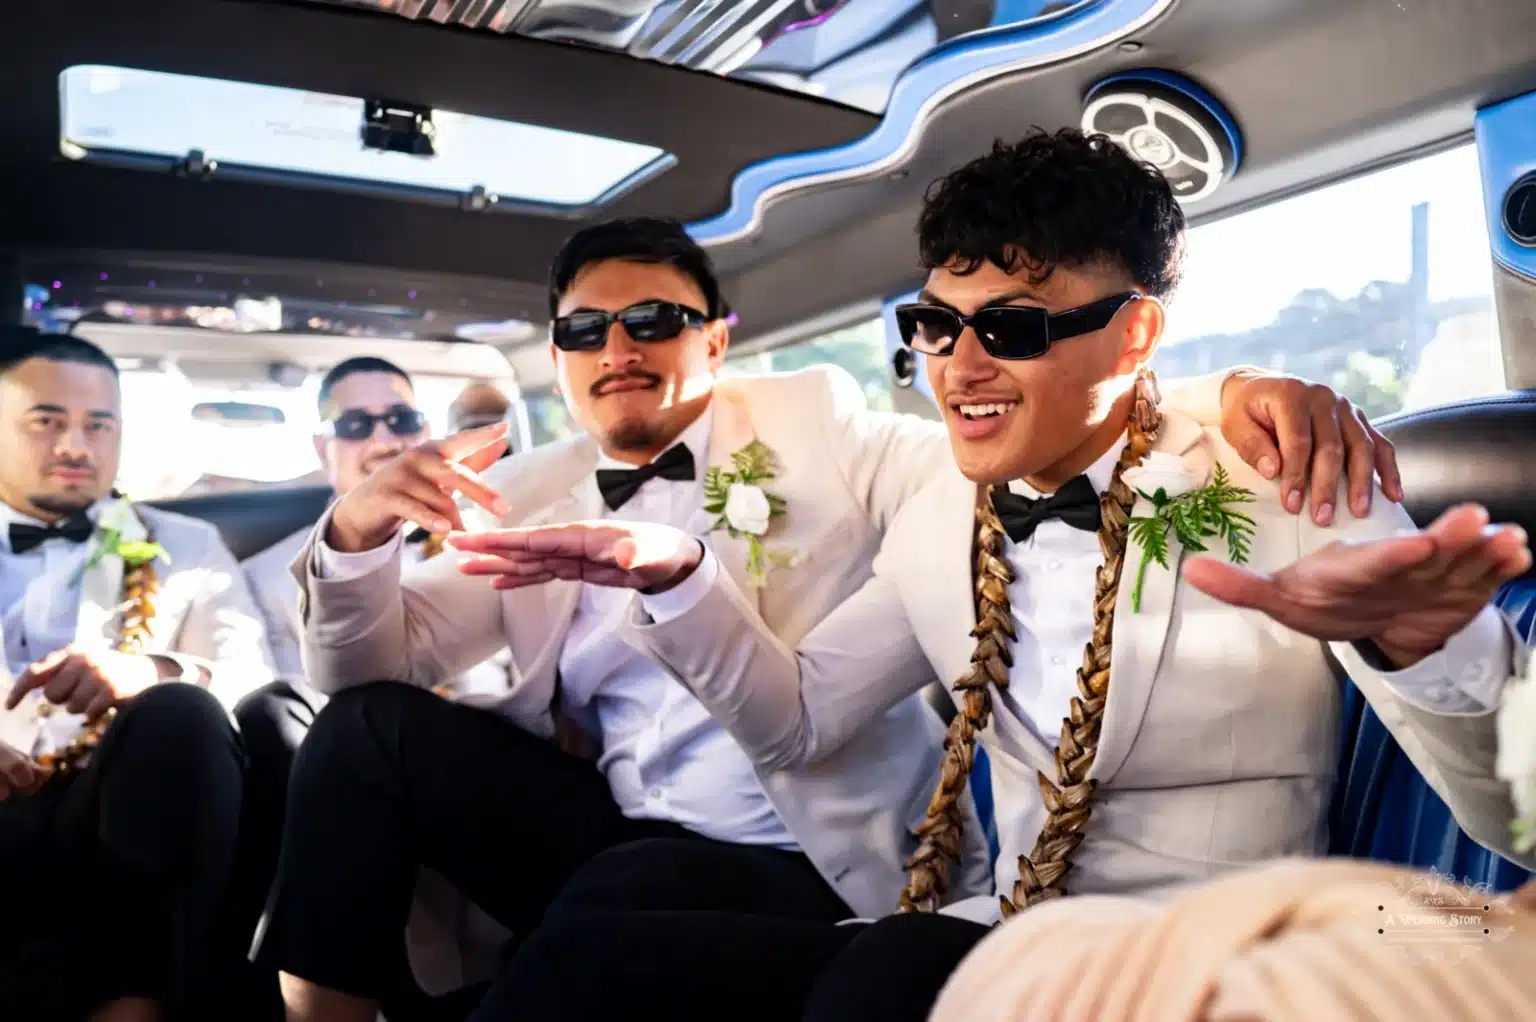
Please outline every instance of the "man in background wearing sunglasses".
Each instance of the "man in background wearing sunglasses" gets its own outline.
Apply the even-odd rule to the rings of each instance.
[[[596,910],[698,909],[826,922],[889,908],[940,765],[942,724],[918,695],[898,701],[835,754],[794,772],[757,768],[695,698],[617,634],[632,595],[532,568],[521,580],[471,577],[447,557],[405,570],[401,541],[413,528],[460,529],[457,491],[512,527],[597,519],[666,525],[703,541],[778,639],[791,647],[867,578],[883,531],[907,500],[949,460],[942,427],[914,418],[868,413],[856,382],[832,367],[773,377],[717,379],[728,349],[727,308],[706,255],[674,222],[633,219],[582,230],[557,255],[551,277],[552,352],[560,391],[587,435],[497,462],[506,427],[489,426],[417,448],[387,463],[328,512],[295,566],[307,594],[305,654],[314,684],[336,694],[316,723],[295,767],[283,858],[260,954],[283,972],[289,1019],[370,1022],[388,978],[382,969],[408,922],[417,977],[435,992],[479,979],[497,966],[495,951],[478,959],[456,906],[413,897],[419,867],[431,867],[517,936]],[[1292,380],[1263,379],[1226,387],[1232,419],[1252,426],[1243,411],[1309,424],[1308,401],[1322,400],[1333,423],[1336,395]],[[446,703],[423,691],[507,643],[512,650],[512,682],[499,697]],[[1348,407],[1353,432],[1282,437],[1279,450],[1344,447],[1366,475],[1378,449]],[[985,846],[973,826],[952,890],[962,894],[987,886]],[[596,763],[568,754],[554,741],[559,717],[573,718],[603,749]],[[1213,377],[1184,400],[1219,420],[1223,377]],[[651,601],[690,601],[712,581],[704,575]]]
[[[426,417],[416,407],[410,375],[386,359],[365,356],[346,359],[327,372],[320,385],[318,399],[321,427],[313,441],[326,477],[338,496],[347,494],[390,458],[429,439]],[[311,530],[307,526],[243,562],[244,568],[266,618],[267,632],[280,678],[291,681],[304,678],[298,642],[301,628],[298,608],[299,590],[289,568]]]
[[[326,699],[306,682],[300,654],[300,591],[290,567],[312,529],[307,526],[242,563],[263,614],[278,679],[241,704],[238,718],[250,758],[241,852],[247,863],[240,875],[254,878],[239,916],[254,928],[276,866],[289,775],[297,748]],[[324,375],[317,395],[321,426],[313,441],[322,467],[337,496],[349,493],[386,462],[429,439],[427,418],[417,407],[409,373],[383,358],[359,355],[337,364]],[[491,658],[436,686],[437,694],[453,696],[476,688],[500,691],[506,684],[505,667]],[[418,529],[407,535],[403,556],[406,563],[418,563],[441,551],[441,538]],[[275,996],[275,977],[269,972],[270,995]]]

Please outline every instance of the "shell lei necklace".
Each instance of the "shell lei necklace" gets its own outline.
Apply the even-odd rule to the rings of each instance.
[[[1004,919],[1024,907],[1067,893],[1062,882],[1070,870],[1072,854],[1082,842],[1096,782],[1087,777],[1095,759],[1109,687],[1114,619],[1136,493],[1122,478],[1127,470],[1140,465],[1155,443],[1161,423],[1155,378],[1144,369],[1136,381],[1126,446],[1114,470],[1108,490],[1101,496],[1101,524],[1098,535],[1103,561],[1096,573],[1092,636],[1077,674],[1077,687],[1055,751],[1056,778],[1037,775],[1047,816],[1031,854],[1019,856],[1019,877],[1010,897],[998,894]],[[980,495],[975,512],[974,569],[976,627],[970,632],[977,641],[968,672],[953,685],[961,704],[945,738],[940,780],[918,832],[919,848],[908,861],[909,881],[901,896],[899,911],[936,912],[947,893],[949,866],[960,859],[964,821],[961,802],[975,754],[975,735],[989,725],[992,709],[991,687],[1006,689],[1012,664],[1011,643],[1016,637],[1007,590],[1015,575],[1005,556],[1006,535],[987,492]]]
[[[132,561],[125,559],[121,592],[123,609],[119,629],[118,651],[130,654],[142,654],[150,634],[159,582],[154,555],[144,559]],[[83,731],[61,750],[36,757],[37,764],[45,774],[64,773],[81,768],[99,742],[117,713],[112,709],[86,725]],[[38,715],[47,716],[55,709],[46,701],[38,705]],[[153,546],[153,534],[146,523],[147,542]]]

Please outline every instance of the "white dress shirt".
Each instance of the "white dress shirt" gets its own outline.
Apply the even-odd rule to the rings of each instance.
[[[1095,575],[1103,560],[1097,535],[1054,519],[1041,523],[1023,544],[1005,543],[1006,556],[1016,575],[1008,590],[1018,634],[1008,688],[999,695],[1049,746],[1054,746],[1077,689],[1076,674],[1092,636]],[[1481,622],[1457,635],[1439,652],[1406,669],[1385,674],[1399,696],[1438,712],[1475,712],[1492,708],[1498,703],[1501,679],[1482,650],[1499,648],[1498,642],[1476,632]],[[1121,441],[1083,473],[1100,495],[1106,491],[1125,444]],[[1021,481],[1010,482],[1009,491],[1032,500],[1046,496]]]
[[[599,762],[621,811],[631,819],[669,820],[716,840],[794,850],[799,847],[768,800],[745,753],[687,689],[616,636],[616,626],[630,604],[628,591],[584,584],[558,662],[563,710],[600,736],[603,749]],[[703,484],[713,412],[712,406],[678,438],[694,455],[695,477],[687,481],[648,479],[623,507],[604,516],[611,520],[665,524],[689,532],[708,544],[709,522],[703,512]],[[399,532],[393,542],[363,553],[342,554],[321,541],[318,545],[318,574],[335,579],[359,577],[387,563],[402,540]],[[693,604],[714,581],[718,563],[708,556],[706,565],[675,589],[646,597],[646,606],[665,616]],[[598,469],[635,468],[603,456]]]
[[[13,675],[18,675],[42,657],[75,641],[81,590],[78,579],[92,548],[91,541],[75,542],[51,537],[24,554],[16,555],[10,547],[9,528],[14,522],[43,527],[48,524],[25,515],[0,501],[0,613],[3,617],[6,664]],[[98,506],[94,505],[86,512],[93,522],[97,520]]]

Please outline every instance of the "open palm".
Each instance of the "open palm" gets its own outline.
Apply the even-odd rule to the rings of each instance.
[[[1515,525],[1489,529],[1486,510],[1469,504],[1445,512],[1426,532],[1361,543],[1333,542],[1267,577],[1211,558],[1194,558],[1186,567],[1185,578],[1192,586],[1228,604],[1261,611],[1288,628],[1323,641],[1372,641],[1401,668],[1439,649],[1478,615],[1504,583],[1523,574],[1532,564],[1525,533]]]
[[[574,580],[609,587],[647,590],[663,586],[692,570],[702,552],[697,542],[679,530],[650,523],[625,523],[601,521],[498,530],[450,536],[448,542],[459,550],[476,555],[460,564],[465,574],[493,576],[492,586],[501,590],[545,583],[557,579]]]

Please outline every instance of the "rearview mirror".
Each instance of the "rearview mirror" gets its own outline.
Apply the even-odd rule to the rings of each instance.
[[[251,427],[284,424],[285,416],[281,409],[267,405],[231,401],[227,402],[202,402],[193,406],[192,417],[197,422],[210,422],[233,427]]]

